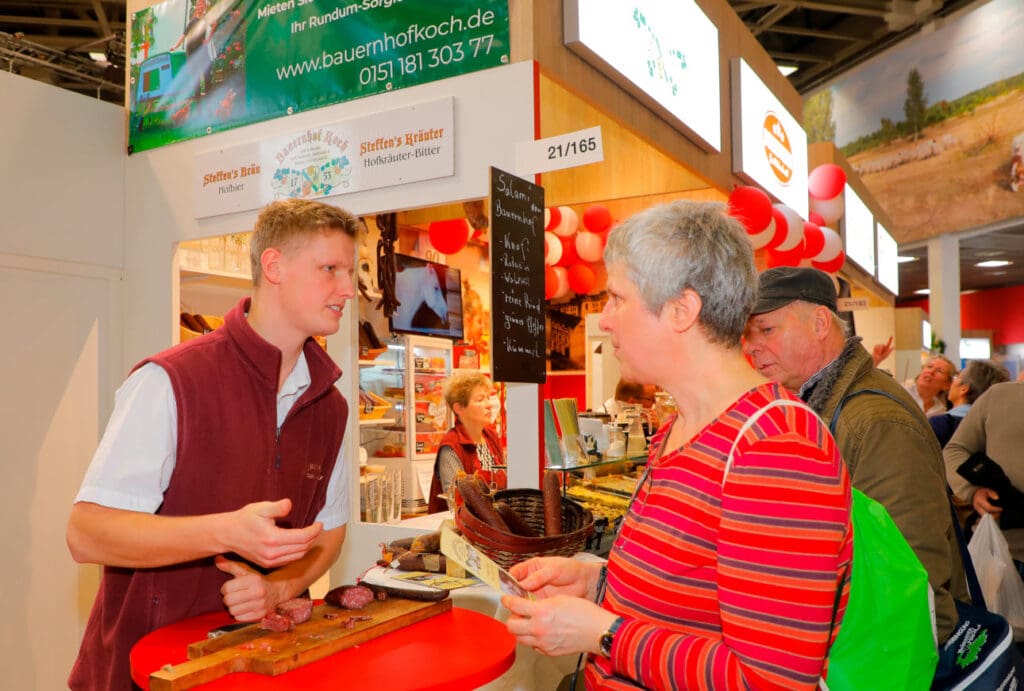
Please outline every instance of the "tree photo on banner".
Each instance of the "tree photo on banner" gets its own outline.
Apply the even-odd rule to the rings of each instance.
[[[1024,216],[1024,49],[1024,3],[1019,0],[993,0],[972,4],[971,10],[953,15],[853,69],[805,100],[805,119],[810,142],[833,141],[892,222],[886,229],[902,244]],[[829,204],[822,198],[813,202],[814,182],[809,179],[813,210],[829,221]]]
[[[443,2],[265,3],[254,0],[168,0],[134,13],[129,51],[129,152],[136,152],[244,125],[502,65],[509,62],[508,0],[447,0]]]

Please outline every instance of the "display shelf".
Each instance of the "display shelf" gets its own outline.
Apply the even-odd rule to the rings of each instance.
[[[360,427],[389,426],[393,426],[396,420],[389,418],[383,418],[379,419],[373,419],[365,420],[363,419],[359,420]]]
[[[199,270],[181,267],[180,272],[182,280],[193,279],[191,280],[214,279],[219,278],[249,284],[253,281],[248,273],[241,273],[218,270]]]
[[[451,425],[451,414],[443,400],[442,389],[451,371],[452,345],[448,340],[408,335],[387,342],[387,352],[372,360],[359,360],[359,387],[378,396],[393,405],[383,423],[370,427],[361,427],[361,443],[372,462],[384,462],[401,473],[401,516],[418,515],[426,511],[430,477],[433,469],[433,462],[440,439]]]
[[[560,472],[570,472],[602,467],[627,462],[639,465],[646,464],[649,456],[645,453],[640,455],[626,456],[607,458],[601,458],[601,460],[587,463],[568,466],[562,466],[550,465],[543,469]]]

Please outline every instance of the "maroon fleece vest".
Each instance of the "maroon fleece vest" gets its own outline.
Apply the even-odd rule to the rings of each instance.
[[[226,317],[223,327],[142,361],[156,363],[167,371],[175,394],[178,422],[176,464],[158,514],[168,516],[199,515],[236,510],[249,503],[291,498],[292,510],[278,525],[300,528],[311,524],[324,505],[327,485],[343,440],[348,411],[346,400],[333,385],[342,372],[311,338],[304,347],[312,382],[290,411],[278,434],[276,427],[276,399],[281,352],[256,334],[245,319],[250,300],[244,299]],[[131,690],[128,654],[132,645],[148,632],[198,614],[225,609],[219,589],[229,576],[215,568],[212,557],[151,570],[106,567],[69,684],[71,689]]]
[[[446,446],[451,448],[459,458],[467,475],[477,473],[487,483],[494,482],[498,489],[505,489],[507,485],[507,472],[503,469],[488,471],[483,470],[476,448],[476,443],[470,438],[461,422],[457,421],[442,438],[439,444],[439,450]],[[442,491],[438,461],[436,456],[428,504],[428,513],[434,513],[447,510],[447,503],[438,496]],[[484,439],[496,464],[502,464],[503,455],[500,440],[496,432],[491,427],[484,427],[483,432]]]

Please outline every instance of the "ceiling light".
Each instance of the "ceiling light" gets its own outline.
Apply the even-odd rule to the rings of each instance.
[[[788,76],[793,73],[797,71],[799,67],[795,65],[777,65],[778,69],[783,76]]]
[[[993,268],[1007,266],[1011,264],[1012,262],[1008,260],[989,260],[976,263],[975,266],[981,268]]]
[[[906,263],[916,261],[919,259],[917,257],[909,256],[897,256],[897,263]]]
[[[96,62],[102,64],[109,64],[107,56],[105,52],[90,51],[88,54],[91,59]]]
[[[923,288],[914,291],[914,294],[923,295],[929,295],[931,291],[927,288]]]

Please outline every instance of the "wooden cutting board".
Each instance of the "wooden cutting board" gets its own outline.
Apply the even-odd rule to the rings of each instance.
[[[383,601],[374,601],[361,610],[346,610],[324,604],[315,605],[310,620],[299,625],[289,632],[269,632],[254,624],[213,639],[198,641],[188,646],[188,662],[164,668],[150,675],[149,686],[152,691],[178,691],[209,682],[233,672],[250,672],[275,676],[406,626],[448,611],[452,608],[451,597],[436,603],[393,598]],[[370,616],[369,620],[352,622],[351,617]],[[336,616],[333,620],[324,615]]]

